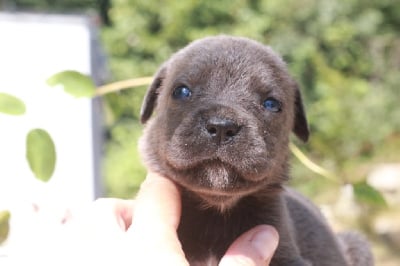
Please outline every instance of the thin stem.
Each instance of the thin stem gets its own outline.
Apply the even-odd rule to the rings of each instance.
[[[291,151],[300,162],[304,164],[307,168],[316,173],[328,179],[337,183],[339,182],[335,175],[331,172],[318,165],[309,159],[295,144],[291,143],[289,143],[289,147]]]
[[[137,78],[119,81],[117,82],[106,84],[107,85],[100,86],[96,89],[95,96],[102,96],[109,93],[118,91],[129,88],[141,86],[145,85],[149,85],[153,79],[152,77],[140,77],[142,78]]]

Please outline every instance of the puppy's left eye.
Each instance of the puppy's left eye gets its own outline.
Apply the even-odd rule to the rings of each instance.
[[[264,108],[269,111],[274,112],[280,112],[282,110],[282,106],[281,102],[275,99],[275,98],[269,97],[271,98],[267,98],[263,103]]]
[[[186,99],[190,97],[192,93],[190,89],[188,87],[184,86],[180,86],[180,87],[175,88],[172,95],[174,99]]]

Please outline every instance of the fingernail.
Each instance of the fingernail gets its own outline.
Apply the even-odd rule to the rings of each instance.
[[[126,231],[127,227],[127,225],[126,225],[124,220],[121,216],[117,216],[117,220],[118,224],[123,231]]]
[[[271,258],[277,247],[279,238],[278,234],[274,228],[269,227],[265,227],[262,231],[256,233],[252,239],[251,241],[251,245],[256,249],[263,260],[267,260]]]

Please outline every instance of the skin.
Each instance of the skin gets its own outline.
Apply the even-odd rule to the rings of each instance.
[[[189,265],[182,250],[176,231],[179,225],[181,210],[181,196],[175,184],[168,179],[156,174],[150,173],[142,185],[136,200],[108,199],[99,199],[89,206],[83,214],[74,217],[68,223],[72,228],[70,236],[77,252],[82,251],[82,246],[86,247],[82,254],[87,258],[102,262],[115,260],[124,261],[124,265],[169,265],[180,266]],[[263,266],[268,265],[278,244],[278,234],[274,227],[266,225],[259,225],[244,233],[233,242],[218,265],[225,266]],[[96,252],[86,252],[88,246],[95,247]]]

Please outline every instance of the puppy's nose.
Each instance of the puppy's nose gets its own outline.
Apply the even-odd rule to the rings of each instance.
[[[206,128],[207,132],[211,137],[217,144],[222,144],[231,141],[237,134],[240,130],[240,126],[238,125],[233,121],[228,119],[214,117],[209,119],[206,123],[205,128]]]

